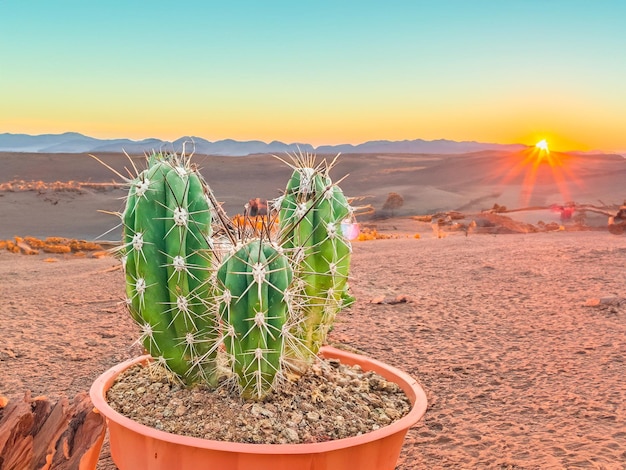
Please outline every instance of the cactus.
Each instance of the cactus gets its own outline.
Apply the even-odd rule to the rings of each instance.
[[[327,175],[333,164],[315,168],[312,159],[295,159],[294,171],[286,188],[285,195],[278,201],[281,237],[285,251],[290,254],[294,271],[299,281],[296,287],[300,300],[299,317],[294,326],[293,333],[300,343],[289,353],[291,367],[296,370],[307,366],[323,344],[338,312],[353,300],[348,293],[347,281],[351,255],[351,244],[343,235],[341,225],[344,220],[353,218],[352,209],[342,191]]]
[[[351,253],[350,243],[342,233],[342,223],[353,218],[353,211],[340,188],[330,180],[328,173],[334,162],[315,167],[313,157],[294,157],[294,172],[283,197],[275,202],[280,220],[279,230],[274,230],[273,221],[258,227],[247,222],[232,224],[215,199],[201,175],[184,155],[154,153],[148,159],[148,166],[129,182],[129,190],[122,218],[123,242],[120,248],[126,279],[127,304],[132,318],[140,325],[143,347],[160,363],[189,385],[202,381],[212,387],[218,386],[224,371],[236,383],[243,398],[261,400],[277,386],[286,366],[297,375],[303,373],[323,344],[337,314],[349,301],[347,280]],[[215,218],[219,226],[219,237],[214,236],[211,225]]]
[[[273,388],[282,366],[285,335],[288,331],[288,288],[292,280],[292,273],[286,256],[269,242],[258,239],[254,239],[244,243],[223,262],[217,273],[222,292],[220,314],[224,327],[225,345],[233,371],[238,381],[242,397],[260,400],[265,397]]]
[[[209,311],[212,294],[209,279],[212,260],[209,244],[211,233],[211,215],[208,188],[201,176],[190,164],[188,160],[175,155],[151,154],[147,168],[131,181],[125,210],[122,216],[124,236],[123,261],[125,268],[127,302],[132,317],[141,327],[143,345],[150,354],[187,383],[193,383],[202,380],[216,384],[217,329],[214,315]]]

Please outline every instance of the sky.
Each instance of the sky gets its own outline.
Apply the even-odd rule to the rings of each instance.
[[[319,145],[385,140],[442,139],[529,144],[546,139],[552,149],[626,151],[626,0],[509,0],[319,1],[101,0],[0,0],[0,132],[38,134],[73,131],[100,138],[159,138],[171,141],[182,136],[198,136],[212,141],[224,139],[298,142]]]

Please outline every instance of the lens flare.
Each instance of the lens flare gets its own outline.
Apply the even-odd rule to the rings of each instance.
[[[580,168],[580,158],[575,155],[556,151],[550,152],[547,141],[545,139],[520,151],[507,154],[501,154],[487,178],[498,181],[499,185],[519,188],[519,203],[522,208],[534,205],[543,205],[547,202],[545,198],[554,198],[552,187],[558,192],[561,201],[548,201],[562,204],[571,201],[572,186],[584,187],[584,183],[579,174]]]

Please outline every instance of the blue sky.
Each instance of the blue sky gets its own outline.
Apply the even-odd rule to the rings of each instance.
[[[298,141],[317,145],[383,139],[398,140],[420,138],[532,143],[544,137],[557,146],[585,149],[626,150],[626,27],[626,1],[529,1],[345,1],[341,2],[229,1],[34,1],[0,0],[0,64],[0,132],[49,133],[76,131],[97,137],[163,138],[196,135],[215,140],[222,138]]]

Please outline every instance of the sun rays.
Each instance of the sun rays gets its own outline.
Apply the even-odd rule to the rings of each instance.
[[[490,179],[498,179],[498,184],[512,186],[519,185],[519,201],[520,207],[527,207],[531,205],[543,205],[545,198],[554,199],[561,198],[561,202],[571,201],[572,186],[582,186],[582,181],[576,170],[577,155],[566,153],[550,151],[547,140],[541,139],[535,146],[530,146],[519,152],[498,158]],[[558,192],[558,196],[550,188],[555,186]]]

